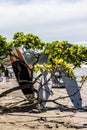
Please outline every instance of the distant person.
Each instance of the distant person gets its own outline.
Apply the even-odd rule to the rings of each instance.
[[[0,71],[0,82],[2,82],[3,81],[2,74]]]
[[[14,77],[13,76],[11,70],[10,73],[10,78]]]
[[[0,78],[2,75],[0,71],[0,73]]]
[[[6,68],[5,72],[6,82],[9,82],[9,70]]]

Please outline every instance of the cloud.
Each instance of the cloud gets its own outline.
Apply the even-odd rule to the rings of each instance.
[[[71,42],[71,41],[82,40],[86,40],[87,20],[87,0],[24,0],[26,1],[20,0],[2,0],[0,2],[0,30],[2,35],[6,35],[8,39],[12,39],[10,38],[13,37],[13,34],[19,31],[22,31],[26,33],[32,33],[39,36],[42,40],[46,41],[59,40],[67,40]]]

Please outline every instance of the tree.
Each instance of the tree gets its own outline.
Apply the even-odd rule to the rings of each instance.
[[[6,40],[7,39],[2,36],[0,36],[0,61],[4,61],[0,68],[2,68],[7,60],[4,59],[8,59],[9,60],[8,56],[13,54],[10,52],[12,52],[13,47],[22,47],[23,49],[23,53],[26,54],[24,55],[29,54],[29,56],[33,56],[35,59],[35,61],[33,63],[31,69],[30,67],[32,74],[32,77],[34,72],[40,72],[40,74],[37,78],[36,76],[35,80],[31,82],[34,84],[37,80],[46,70],[50,72],[48,73],[57,72],[55,71],[60,72],[62,67],[63,69],[63,70],[66,74],[69,77],[73,79],[74,79],[74,76],[73,69],[77,67],[80,67],[82,62],[85,62],[86,64],[87,58],[87,48],[82,46],[75,45],[71,45],[66,41],[58,42],[60,41],[54,41],[51,43],[45,43],[41,41],[39,37],[32,34],[26,34],[26,35],[22,32],[16,32],[18,33],[14,34],[13,40],[11,42],[7,42]],[[42,55],[46,56],[45,60],[47,61],[43,63],[41,63],[39,62]],[[50,79],[45,83],[43,84],[46,84]],[[85,76],[85,79],[83,78],[85,81],[86,77]],[[20,87],[16,88],[19,89],[20,89]],[[11,91],[15,90],[17,89],[14,89]],[[1,95],[3,96],[5,93]],[[32,78],[33,80],[33,77]]]

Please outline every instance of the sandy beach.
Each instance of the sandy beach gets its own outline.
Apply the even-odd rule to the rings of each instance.
[[[51,102],[46,103],[47,111],[39,113],[36,109],[33,109],[33,111],[24,111],[2,112],[2,110],[0,110],[0,130],[37,130],[37,129],[40,130],[52,129],[53,130],[57,129],[62,130],[70,130],[83,129],[87,130],[87,83],[84,83],[84,84],[81,90],[82,102],[83,108],[82,110],[78,110],[74,109],[73,105],[69,98],[63,99],[59,99],[57,102],[67,106],[66,109],[64,106],[60,106]],[[13,104],[11,103],[15,103],[24,99],[25,99],[24,95],[22,94],[21,90],[19,90],[9,94],[4,97],[0,98],[0,106],[9,106]],[[1,93],[8,89],[18,85],[16,79],[14,78],[9,80],[9,82],[5,82],[5,76],[3,82],[0,82],[0,93]],[[50,99],[53,99],[60,96],[66,96],[67,94],[66,89],[64,88],[61,89],[57,87],[54,87],[53,90],[53,96],[50,96]]]

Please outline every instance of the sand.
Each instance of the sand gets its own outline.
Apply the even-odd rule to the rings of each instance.
[[[81,90],[81,94],[82,98],[83,108],[82,110],[78,110],[74,109],[73,105],[69,98],[57,100],[59,101],[57,102],[67,106],[68,108],[63,107],[65,106],[60,106],[51,102],[49,102],[46,104],[47,110],[43,112],[39,112],[35,109],[32,110],[34,111],[23,111],[3,112],[0,109],[0,130],[38,130],[44,130],[48,129],[57,130],[55,129],[63,130],[67,130],[83,129],[87,130],[87,83],[85,83],[82,88]],[[0,98],[0,105],[5,106],[3,105],[7,106],[12,105],[12,103],[23,100],[25,98],[20,89],[17,91],[13,92],[2,98]],[[0,93],[1,93],[8,89],[18,85],[15,78],[9,80],[9,82],[5,82],[5,76],[3,82],[0,82]],[[61,89],[57,87],[54,87],[53,90],[53,96],[50,96],[50,99],[53,99],[60,96],[66,96],[67,94],[66,89],[64,88]]]

